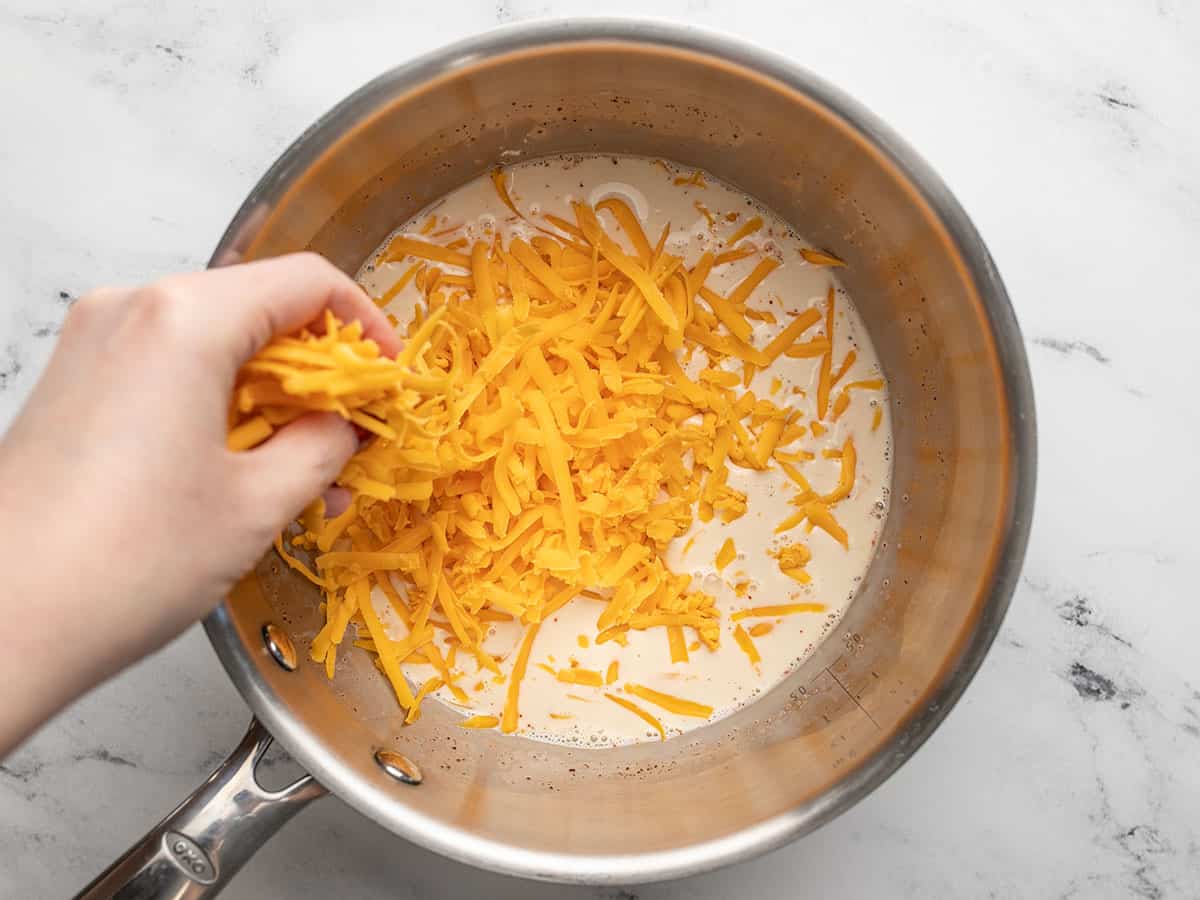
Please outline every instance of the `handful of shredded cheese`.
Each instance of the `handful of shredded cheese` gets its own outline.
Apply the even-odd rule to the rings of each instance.
[[[712,268],[757,252],[752,245],[733,246],[762,224],[749,222],[721,254],[705,253],[691,269],[665,250],[667,230],[652,245],[629,208],[616,199],[602,203],[634,251],[626,252],[587,204],[575,204],[575,222],[548,216],[538,238],[474,243],[395,236],[379,262],[414,260],[401,282],[414,282],[425,298],[406,330],[405,348],[395,360],[384,358],[356,323],[341,324],[327,313],[324,333],[277,339],[242,369],[231,409],[229,447],[243,449],[264,440],[274,428],[309,410],[333,410],[376,436],[353,457],[337,480],[354,494],[348,510],[328,520],[319,501],[306,510],[286,542],[314,560],[315,572],[278,540],[281,556],[324,592],[326,624],[312,642],[311,656],[331,674],[351,622],[361,634],[354,643],[372,653],[412,722],[425,695],[445,685],[466,706],[461,658],[509,682],[503,716],[465,719],[465,727],[517,729],[520,686],[540,624],[567,603],[592,604],[596,611],[595,643],[625,642],[628,631],[665,628],[673,659],[687,659],[686,629],[711,651],[720,643],[719,612],[712,597],[663,562],[667,545],[699,519],[733,521],[746,511],[746,496],[726,483],[731,465],[760,470],[779,466],[796,485],[795,512],[780,524],[779,533],[807,523],[847,542],[832,509],[853,487],[856,454],[850,441],[841,452],[842,480],[827,496],[816,493],[797,467],[806,454],[786,449],[807,432],[801,414],[744,389],[754,375],[782,355],[821,357],[818,418],[836,417],[849,403],[851,384],[830,404],[839,377],[832,361],[833,290],[824,309],[799,310],[766,347],[751,346],[749,320],[773,316],[747,306],[752,290],[779,263],[767,256],[725,297],[704,286]],[[494,658],[482,647],[491,621],[518,620],[527,628],[512,661]],[[401,641],[389,637],[369,597],[376,583],[408,631]],[[795,543],[778,557],[784,571],[803,583],[807,549]],[[413,693],[400,664],[428,663],[434,674]],[[693,381],[680,366],[701,351],[709,363]],[[688,714],[706,716],[711,708],[675,698]],[[445,655],[434,640],[435,628],[452,635]],[[628,691],[671,708],[665,694]],[[755,658],[751,637],[739,627],[738,642]],[[801,341],[805,332],[823,321],[824,335]],[[740,374],[718,365],[729,358],[740,363]],[[499,176],[496,188],[516,213]],[[646,717],[629,700],[607,696]]]

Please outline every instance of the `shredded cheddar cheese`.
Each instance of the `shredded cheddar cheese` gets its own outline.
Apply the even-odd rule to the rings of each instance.
[[[685,662],[689,661],[689,654],[687,649],[685,636],[681,625],[668,625],[667,630],[670,658],[672,663]]]
[[[501,730],[505,733],[510,733],[516,730],[518,719],[518,706],[520,686],[525,674],[532,645],[539,629],[539,623],[535,623],[528,626],[521,644],[509,681],[505,704],[501,721]]]
[[[726,245],[732,247],[742,240],[758,231],[763,225],[763,219],[759,216],[754,216],[748,220],[732,234],[726,240]]]
[[[805,248],[800,250],[800,255],[808,262],[813,265],[835,267],[841,267],[847,265],[844,261],[830,253],[815,249]]]
[[[761,657],[753,641],[750,636],[740,624],[735,627],[734,634],[735,640],[739,647],[746,655],[752,665],[756,665],[761,662]]]
[[[821,357],[817,394],[817,420],[824,420],[827,414],[830,393],[832,385],[832,363],[834,332],[835,290],[830,286],[826,300],[825,327],[824,339],[827,346]]]
[[[736,548],[732,538],[727,538],[722,545],[715,558],[715,564],[718,571],[723,571],[736,557]]]
[[[260,443],[272,434],[274,429],[270,423],[265,417],[260,415],[241,423],[230,430],[227,439],[227,448],[235,451],[248,449]]]
[[[691,175],[685,176],[678,176],[674,178],[673,183],[677,186],[696,186],[702,188],[706,188],[707,184],[703,174],[700,170],[694,170]]]
[[[816,603],[794,603],[790,604],[774,605],[748,608],[732,613],[731,618],[735,622],[746,618],[759,617],[775,617],[800,613],[815,613],[824,612],[826,608],[824,604]]]
[[[802,584],[809,584],[812,577],[805,571],[805,567],[811,559],[811,551],[803,544],[795,543],[784,547],[772,554],[777,558],[780,570],[785,574]]]
[[[660,721],[654,716],[631,701],[610,693],[605,693],[605,697],[609,700],[633,713],[655,729],[658,733],[661,740],[666,741],[666,736],[665,731]]]
[[[711,706],[671,695],[640,685],[631,683],[625,685],[625,691],[675,714],[700,718],[710,718],[714,710]]]
[[[556,678],[560,682],[593,687],[601,687],[604,683],[603,675],[597,671],[575,667],[566,669],[560,669],[556,674]]]
[[[378,261],[406,263],[402,278],[375,301],[383,307],[410,284],[424,299],[404,329],[404,348],[394,360],[383,357],[358,323],[341,323],[327,312],[322,329],[275,339],[243,367],[235,384],[226,442],[231,450],[248,450],[300,415],[313,410],[335,412],[371,435],[336,479],[354,498],[343,514],[327,520],[319,500],[275,546],[282,559],[322,591],[326,621],[309,651],[333,675],[339,646],[347,640],[373,655],[410,722],[417,718],[422,698],[444,686],[464,708],[471,700],[459,685],[464,658],[507,686],[502,716],[465,717],[460,726],[517,731],[521,687],[540,625],[570,602],[596,605],[596,632],[577,637],[579,646],[627,643],[629,632],[664,628],[672,662],[686,663],[690,652],[719,647],[721,615],[712,596],[664,562],[667,545],[699,521],[731,522],[746,513],[746,496],[728,483],[731,468],[783,471],[796,486],[795,512],[780,525],[780,533],[804,524],[849,545],[833,509],[853,492],[857,458],[850,438],[840,450],[841,475],[833,490],[818,494],[797,467],[813,457],[793,444],[843,412],[855,391],[879,390],[882,381],[840,382],[855,361],[852,354],[833,372],[835,294],[831,287],[823,307],[779,314],[786,324],[766,346],[754,346],[750,320],[775,322],[774,314],[749,308],[751,295],[780,263],[767,254],[724,296],[704,285],[713,267],[760,253],[744,240],[764,227],[756,215],[728,237],[724,254],[705,253],[691,268],[666,250],[666,231],[652,243],[628,204],[613,197],[595,206],[574,203],[574,221],[543,215],[534,238],[469,242],[460,224],[439,230],[434,216],[414,235],[393,236]],[[820,358],[815,421],[747,390],[753,376],[783,356]],[[492,622],[517,621],[525,631],[505,667],[482,648]],[[678,715],[708,718],[713,707],[629,683],[624,691]],[[605,672],[541,665],[561,683],[601,688],[617,682],[615,660]],[[777,555],[782,571],[806,582],[807,547],[793,543]],[[402,640],[390,638],[370,598],[377,585],[406,631]],[[822,611],[822,604],[802,603],[740,609],[732,619]],[[502,169],[490,175],[497,194],[513,215],[534,224],[513,199]],[[771,630],[737,626],[732,634],[754,664],[760,660],[751,638]],[[400,666],[419,664],[433,671],[414,693]],[[621,696],[607,696],[666,735],[659,720]],[[680,363],[704,353],[710,364],[693,380]],[[715,557],[720,571],[737,557],[730,538]],[[802,251],[810,264],[844,265],[822,251]],[[675,178],[675,184],[706,187],[699,171]],[[434,632],[453,641],[444,656]],[[620,229],[630,253],[606,229]],[[715,216],[697,200],[697,207],[715,227]],[[822,321],[824,334],[803,338]]]
[[[493,728],[500,723],[498,717],[487,715],[477,715],[462,719],[457,723],[459,727],[473,729],[486,729]]]
[[[503,170],[498,167],[491,172],[491,177],[497,193],[503,202],[517,217],[524,218],[516,206],[509,192]]]

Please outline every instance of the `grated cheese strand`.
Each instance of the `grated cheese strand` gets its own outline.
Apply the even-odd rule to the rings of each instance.
[[[512,198],[508,188],[503,169],[499,168],[495,168],[491,173],[491,178],[496,191],[501,200],[514,214],[523,219],[524,217],[516,206]]]
[[[631,712],[653,727],[658,733],[661,740],[666,741],[666,736],[665,731],[660,721],[650,713],[628,700],[610,693],[605,693],[604,697]]]
[[[701,703],[677,697],[637,684],[630,683],[625,685],[625,691],[675,714],[700,718],[709,718],[713,712],[713,707]]]
[[[821,498],[826,505],[831,505],[849,497],[855,483],[856,473],[857,455],[854,443],[852,438],[847,437],[843,445],[840,461],[841,465],[838,483],[834,489]]]
[[[668,625],[666,627],[668,638],[670,657],[671,663],[688,662],[689,657],[682,625]]]
[[[813,613],[824,612],[826,608],[825,604],[815,603],[796,603],[788,604],[753,607],[737,611],[731,614],[731,620],[736,622],[750,617],[774,617],[802,613]]]
[[[824,338],[828,346],[821,358],[818,381],[817,404],[817,419],[822,422],[828,413],[829,396],[832,386],[832,360],[834,336],[833,334],[834,318],[835,292],[831,285],[827,295],[825,319],[825,333]]]
[[[748,220],[732,234],[727,238],[725,242],[727,246],[732,247],[743,239],[758,231],[763,225],[763,219],[759,216],[754,216]]]
[[[735,627],[734,636],[736,642],[740,648],[746,655],[752,665],[757,666],[761,661],[761,657],[753,641],[748,633],[747,633],[740,624]]]
[[[842,267],[846,265],[844,261],[830,253],[820,250],[809,248],[800,249],[800,255],[808,262],[813,265],[833,267]]]
[[[606,672],[605,681],[605,685],[610,685],[616,682],[619,674],[619,665],[617,660],[613,660],[609,665]]]
[[[736,557],[736,548],[732,538],[726,538],[719,550],[715,558],[715,564],[718,571],[723,571]]]
[[[604,683],[603,675],[597,671],[575,667],[557,670],[556,679],[560,682],[593,687],[601,687]]]
[[[500,723],[499,718],[489,715],[477,715],[462,719],[457,723],[459,727],[471,729],[484,729],[493,728]]]
[[[524,679],[533,642],[536,638],[540,625],[536,623],[529,626],[521,643],[513,669],[509,679],[505,703],[501,720],[501,731],[505,733],[511,733],[516,730],[519,715],[518,710],[519,694],[521,683]]]

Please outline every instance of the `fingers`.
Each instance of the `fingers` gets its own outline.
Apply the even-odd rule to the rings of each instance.
[[[328,488],[359,446],[353,427],[334,413],[311,413],[294,420],[257,448],[236,455],[238,465],[247,467],[247,478],[253,485],[254,502],[261,507],[252,512],[261,521],[264,517],[271,529],[280,530],[310,502]]]
[[[318,254],[298,253],[266,260],[176,276],[171,281],[171,289],[202,303],[206,327],[216,332],[229,348],[233,366],[240,366],[274,336],[293,332],[319,318],[327,307],[343,322],[361,321],[365,336],[376,341],[385,355],[392,356],[400,349],[399,339],[383,312],[376,307],[355,282]]]
[[[352,500],[352,494],[348,489],[335,485],[327,488],[322,495],[325,502],[325,518],[335,518],[348,508]]]

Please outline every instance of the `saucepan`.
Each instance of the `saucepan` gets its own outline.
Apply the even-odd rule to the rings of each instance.
[[[303,806],[328,791],[403,838],[466,863],[503,873],[572,883],[641,883],[691,874],[750,857],[808,833],[873,791],[928,738],[966,688],[1002,623],[1025,549],[1034,495],[1035,429],[1030,377],[1020,334],[998,272],[974,227],[942,182],[900,139],[862,107],[791,61],[727,38],[685,27],[625,21],[569,21],[506,28],[391,70],[342,102],[299,138],[255,187],[218,245],[214,265],[312,248],[352,274],[390,231],[430,202],[498,164],[564,152],[608,152],[666,158],[710,172],[759,199],[815,241],[849,262],[844,274],[889,378],[894,432],[891,510],[874,561],[845,617],[814,654],[775,689],[734,715],[667,742],[598,750],[573,748],[456,727],[457,714],[432,702],[410,727],[365,653],[344,650],[332,683],[307,657],[308,642],[319,626],[318,594],[270,552],[205,624],[213,646],[256,718],[244,742],[202,787],[84,892],[84,896],[198,897],[217,892],[263,841]],[[286,789],[268,792],[255,781],[255,764],[273,736],[310,775]]]

